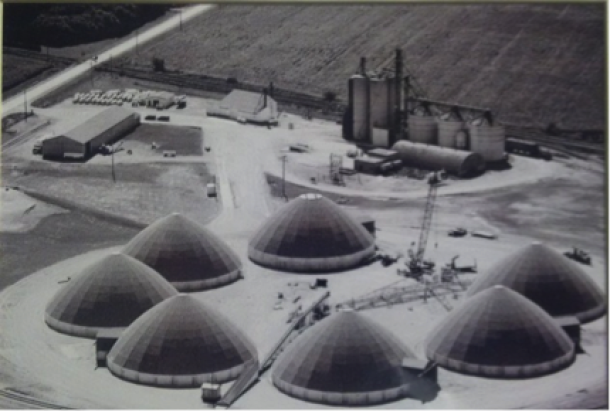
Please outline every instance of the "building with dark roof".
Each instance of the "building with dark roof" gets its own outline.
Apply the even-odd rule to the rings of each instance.
[[[282,353],[272,371],[272,382],[278,389],[286,394],[306,401],[339,406],[364,406],[393,401],[415,394],[412,390],[420,384],[416,374],[403,368],[403,360],[415,358],[414,354],[394,336],[382,327],[353,311],[347,311],[334,314],[306,331]]]
[[[204,383],[220,384],[235,380],[247,365],[257,361],[257,351],[247,336],[220,313],[189,295],[180,294],[167,300],[145,313],[123,332],[107,356],[107,366],[112,374],[127,381],[147,385],[170,388],[198,388]]]
[[[77,158],[86,159],[96,154],[102,145],[110,144],[114,142],[137,127],[140,123],[140,115],[131,111],[120,107],[110,107],[69,131],[47,139],[42,142],[42,154],[44,158]]]
[[[258,230],[250,240],[248,253],[251,260],[260,265],[280,270],[298,272],[328,272],[344,270],[360,265],[375,253],[374,238],[367,230],[337,204],[322,196],[315,194],[304,194],[293,200],[268,219]]]
[[[178,213],[174,213],[155,222],[136,235],[125,247],[123,251],[154,269],[167,279],[178,291],[201,291],[226,285],[235,281],[241,277],[241,263],[238,256],[232,251],[226,243],[209,230],[190,219]]]
[[[541,308],[523,296],[503,286],[493,286],[466,300],[441,320],[427,337],[426,356],[442,367],[456,372],[484,377],[505,378],[528,378],[556,372],[570,365],[575,357],[575,347],[572,341],[556,322]]]
[[[230,118],[241,121],[263,124],[277,124],[278,118],[278,106],[276,101],[264,91],[263,93],[259,93],[236,89],[228,94],[218,105],[208,107],[207,111],[209,115]]]
[[[606,298],[599,288],[588,275],[576,263],[545,245],[538,243],[533,243],[518,250],[512,254],[499,261],[486,272],[478,276],[477,280],[469,287],[467,294],[471,296],[495,285],[503,285],[521,294],[541,307],[554,317],[574,316],[584,323],[592,321],[603,316],[606,311]]]
[[[142,314],[160,302],[177,294],[176,290],[159,274],[144,264],[124,254],[115,253],[104,257],[86,268],[76,277],[67,282],[56,294],[48,304],[45,313],[45,321],[50,328],[63,333],[80,337],[95,338],[98,331],[127,327]]]

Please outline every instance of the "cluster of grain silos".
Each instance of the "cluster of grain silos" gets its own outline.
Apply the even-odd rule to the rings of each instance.
[[[365,60],[362,57],[360,72],[350,77],[348,82],[349,104],[346,121],[344,125],[344,134],[347,139],[360,143],[381,147],[389,147],[396,138],[393,128],[396,116],[396,103],[401,98],[397,95],[396,88],[397,81],[395,76],[383,76],[378,73],[366,73]]]
[[[415,142],[453,149],[470,151],[481,155],[487,163],[502,161],[505,157],[505,129],[503,125],[493,124],[485,118],[478,118],[469,121],[465,121],[450,113],[440,116],[435,116],[428,113],[413,113],[408,116],[408,140]]]
[[[133,238],[121,252],[105,256],[86,267],[56,293],[47,306],[44,320],[51,329],[71,336],[96,339],[96,357],[98,366],[106,366],[113,375],[131,382],[166,388],[198,388],[204,383],[223,383],[237,379],[247,365],[257,362],[257,351],[249,338],[221,313],[190,296],[177,291],[201,291],[230,284],[241,276],[241,261],[224,242],[202,226],[179,214],[172,214],[150,225]]]

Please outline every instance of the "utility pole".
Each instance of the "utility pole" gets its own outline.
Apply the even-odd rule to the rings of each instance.
[[[135,42],[136,40],[135,46],[136,54],[138,54],[138,31],[136,28],[135,33]]]
[[[180,21],[180,31],[184,30],[183,29],[182,14],[182,10],[179,11]]]
[[[115,164],[114,160],[114,156],[115,150],[113,146],[111,157],[112,159],[112,176],[113,182],[116,182],[115,169],[114,163]]]
[[[286,154],[281,157],[282,163],[282,194],[286,202],[288,200],[285,189],[285,169],[287,158]]]
[[[25,120],[27,123],[27,99],[26,90],[24,90],[24,112]]]

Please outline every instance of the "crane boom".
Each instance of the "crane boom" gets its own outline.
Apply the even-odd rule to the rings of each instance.
[[[438,173],[433,173],[428,180],[429,188],[425,207],[424,216],[420,233],[417,251],[414,258],[420,263],[423,259],[427,243],[435,205],[438,185],[441,180]]]

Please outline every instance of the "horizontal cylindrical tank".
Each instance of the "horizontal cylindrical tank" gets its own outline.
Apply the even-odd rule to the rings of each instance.
[[[354,75],[349,79],[349,83],[350,104],[353,110],[352,115],[353,129],[352,127],[353,139],[357,141],[366,141],[369,137],[368,123],[367,119],[369,102],[367,90],[369,79],[360,75]]]
[[[486,162],[493,162],[502,160],[505,156],[505,130],[504,126],[498,125],[489,125],[484,123],[480,125],[474,124],[469,124],[469,132],[470,136],[469,147],[472,152],[481,154]]]
[[[411,115],[408,118],[409,136],[409,140],[417,143],[436,144],[437,140],[437,124],[433,116]]]
[[[444,170],[448,173],[462,177],[467,176],[477,175],[485,170],[485,162],[480,154],[441,147],[411,142],[402,140],[398,142],[393,146],[393,150],[398,151],[405,166],[434,171]]]
[[[437,121],[438,129],[438,145],[442,147],[454,148],[457,147],[456,138],[457,133],[464,128],[464,123],[460,121],[454,120],[446,120],[440,119]]]

